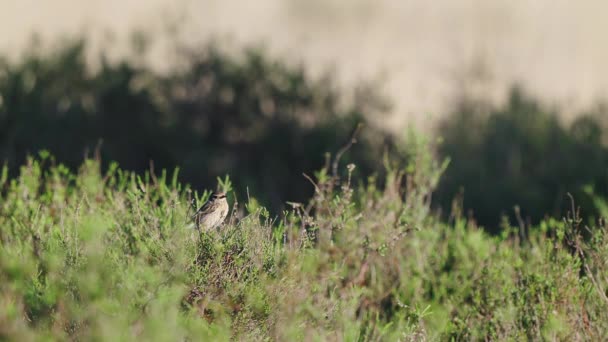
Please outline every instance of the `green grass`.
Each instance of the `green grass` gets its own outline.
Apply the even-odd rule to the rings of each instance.
[[[490,236],[458,214],[457,206],[449,223],[437,219],[429,209],[430,196],[445,165],[439,164],[419,147],[408,151],[412,163],[401,168],[388,163],[382,180],[356,181],[357,170],[349,166],[341,180],[322,169],[313,179],[317,190],[310,203],[297,204],[277,218],[269,215],[251,195],[230,193],[231,203],[237,205],[220,232],[199,236],[186,226],[195,206],[200,205],[208,193],[199,194],[178,182],[176,172],[138,176],[113,166],[103,175],[96,160],[87,160],[75,175],[54,162],[46,153],[24,165],[16,179],[7,179],[5,170],[0,180],[0,340],[201,340],[333,340],[337,341],[478,340],[605,340],[608,336],[608,271],[608,236],[604,226],[596,224],[587,230],[577,217],[545,220],[540,226],[523,229],[505,224],[503,236]],[[220,185],[230,191],[228,178]]]

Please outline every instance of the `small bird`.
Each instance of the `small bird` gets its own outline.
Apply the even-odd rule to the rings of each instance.
[[[213,192],[207,202],[202,205],[193,216],[196,227],[199,231],[208,231],[219,227],[224,221],[228,213],[229,208],[225,192]]]

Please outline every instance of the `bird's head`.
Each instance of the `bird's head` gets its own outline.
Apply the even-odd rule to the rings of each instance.
[[[211,199],[214,200],[225,199],[226,197],[226,193],[224,192],[215,192],[211,195]]]

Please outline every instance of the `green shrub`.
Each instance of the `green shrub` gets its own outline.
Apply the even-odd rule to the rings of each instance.
[[[208,194],[198,194],[165,172],[140,176],[110,166],[103,174],[97,160],[87,160],[74,175],[43,152],[40,159],[29,158],[16,179],[1,178],[0,225],[0,335],[2,339],[197,340],[201,338],[219,340],[433,340],[606,339],[608,313],[607,286],[608,237],[604,226],[597,226],[585,240],[581,236],[585,227],[579,217],[570,215],[565,221],[547,220],[521,240],[520,227],[505,226],[504,235],[492,237],[458,214],[449,225],[430,214],[430,197],[445,166],[430,155],[423,139],[416,139],[407,150],[411,164],[402,166],[387,161],[386,179],[358,181],[358,169],[350,164],[342,177],[329,166],[310,179],[316,191],[311,201],[295,204],[280,217],[273,217],[249,195],[243,205],[233,191],[229,197],[234,208],[222,230],[200,236],[186,227],[195,204],[200,205]],[[230,190],[228,179],[220,184]]]

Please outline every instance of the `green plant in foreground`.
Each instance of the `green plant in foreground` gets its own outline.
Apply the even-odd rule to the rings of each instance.
[[[244,206],[235,206],[220,233],[193,237],[191,231],[184,228],[194,208],[208,197],[178,183],[176,173],[137,175],[112,166],[103,175],[97,160],[86,160],[75,174],[55,162],[47,153],[27,161],[16,178],[8,179],[5,168],[0,179],[0,338],[11,340],[59,339],[144,340],[344,340],[348,341],[465,340],[606,340],[608,313],[606,265],[608,261],[608,238],[604,224],[595,224],[586,232],[584,224],[574,213],[564,220],[548,219],[522,237],[520,229],[505,222],[505,235],[493,237],[457,214],[449,225],[431,215],[429,198],[445,166],[432,158],[421,139],[405,151],[411,164],[402,167],[386,162],[387,172],[381,180],[356,181],[356,168],[350,164],[342,175],[337,160],[309,179],[316,191],[309,203],[296,203],[280,217],[274,217],[249,194],[243,197]],[[220,183],[228,191],[231,185],[227,178]]]

